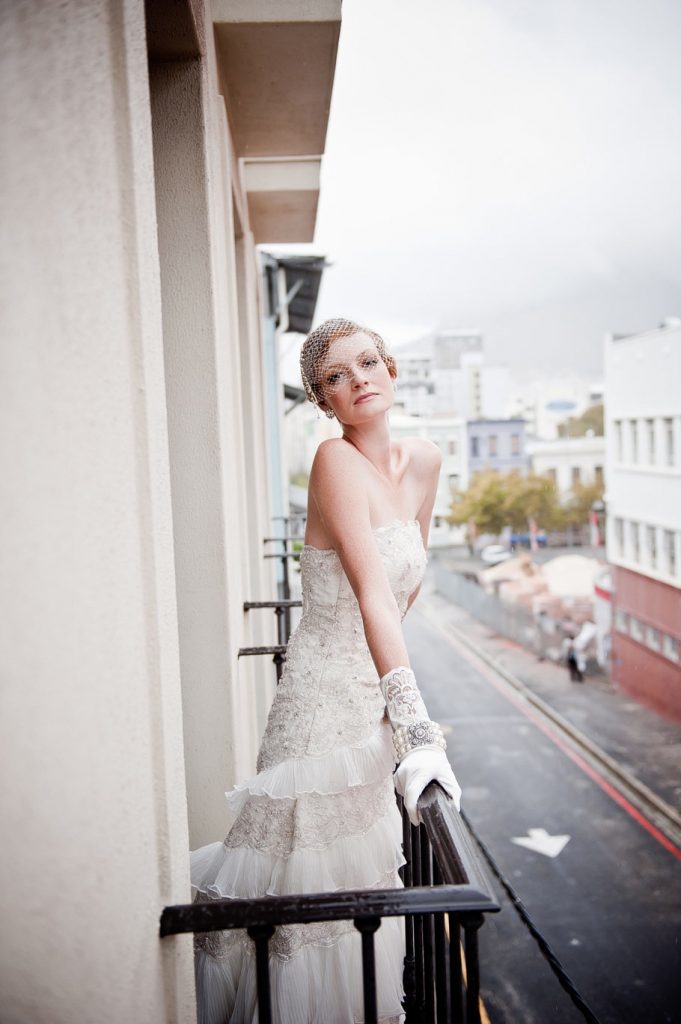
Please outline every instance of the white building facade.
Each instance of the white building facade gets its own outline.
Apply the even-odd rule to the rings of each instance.
[[[561,498],[569,497],[577,485],[604,484],[605,474],[606,442],[603,436],[586,435],[581,437],[550,440],[535,440],[527,442],[527,451],[532,472],[540,475],[549,476],[554,482]]]
[[[658,328],[631,336],[610,336],[605,341],[607,454],[606,461],[607,553],[613,568],[613,679],[621,687],[661,711],[681,719],[681,320],[671,319]]]

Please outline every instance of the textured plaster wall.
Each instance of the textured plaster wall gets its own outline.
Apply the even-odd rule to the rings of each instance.
[[[2,6],[3,221],[11,243],[3,246],[0,441],[3,533],[0,623],[3,848],[1,862],[2,968],[2,1024],[192,1021],[194,1012],[191,937],[158,941],[158,916],[163,905],[189,899],[179,672],[146,51],[142,0],[63,0],[58,4],[27,0]]]
[[[182,683],[184,733],[190,839],[192,849],[225,836],[228,824],[224,791],[254,772],[257,747],[270,701],[274,674],[270,659],[237,658],[239,647],[273,640],[273,621],[263,623],[264,612],[243,613],[243,601],[276,597],[271,564],[263,561],[262,537],[271,533],[264,452],[262,386],[260,358],[255,253],[247,226],[236,222],[234,208],[245,210],[216,69],[212,33],[207,32],[204,59],[152,62],[150,73],[160,257]]]

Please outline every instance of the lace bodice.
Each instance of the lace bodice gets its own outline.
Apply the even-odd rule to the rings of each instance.
[[[336,552],[306,545],[301,553],[302,617],[289,642],[285,667],[270,714],[258,761],[259,772],[290,758],[323,756],[337,747],[358,746],[364,742],[384,716],[384,702],[378,683],[378,677],[367,646],[359,606]],[[376,528],[373,533],[402,617],[406,613],[409,597],[422,580],[427,561],[418,521],[396,521],[386,526]]]

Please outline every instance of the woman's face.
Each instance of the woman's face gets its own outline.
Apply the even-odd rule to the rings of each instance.
[[[392,406],[394,399],[393,382],[387,367],[369,336],[363,333],[358,333],[349,337],[334,340],[317,368],[322,408],[331,407],[339,421],[345,424],[360,423],[388,410]]]

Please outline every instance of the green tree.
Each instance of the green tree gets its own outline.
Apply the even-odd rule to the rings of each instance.
[[[585,436],[590,429],[597,436],[604,436],[604,407],[602,402],[589,407],[579,417],[570,417],[558,425],[558,435],[562,438]]]
[[[547,530],[555,528],[559,525],[561,517],[557,492],[552,480],[548,477],[530,473],[524,478],[515,472],[507,475],[507,493],[504,508],[506,521],[515,532],[527,532],[530,517],[534,520],[539,528]]]
[[[468,489],[454,493],[449,521],[458,524],[474,522],[479,533],[499,534],[507,525],[517,532],[527,532],[530,517],[534,519],[539,528],[550,529],[555,528],[561,518],[557,495],[553,482],[549,478],[532,474],[525,477],[516,472],[502,473],[495,471],[484,471],[474,476]]]
[[[569,527],[580,527],[589,523],[593,503],[603,499],[603,487],[602,483],[595,482],[590,484],[575,484],[570,495],[562,509],[565,525]]]
[[[449,522],[457,524],[467,524],[472,520],[480,533],[499,534],[506,524],[505,509],[507,486],[505,476],[495,471],[483,471],[474,475],[467,491],[454,491]]]

